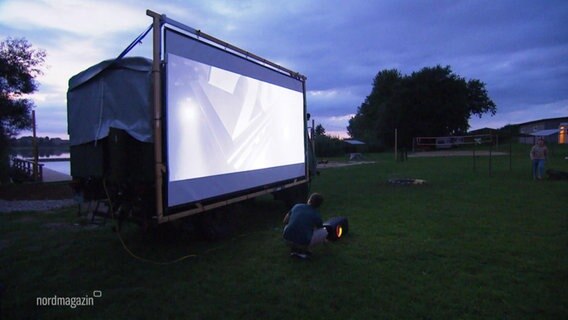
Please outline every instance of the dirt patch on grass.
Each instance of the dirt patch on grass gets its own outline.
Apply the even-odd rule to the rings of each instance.
[[[73,198],[73,192],[68,182],[55,182],[53,183],[25,183],[4,185],[0,186],[0,199],[7,200],[52,200],[69,199]]]
[[[50,222],[52,223],[47,223],[43,224],[44,227],[51,230],[69,230],[76,229],[74,228],[76,227],[69,223],[59,222]]]
[[[15,223],[23,223],[21,224],[32,223],[37,222],[37,219],[33,217],[29,216],[25,216],[21,218],[13,221]]]
[[[323,163],[318,163],[317,167],[318,169],[333,168],[349,166],[366,164],[375,163],[375,161],[356,161],[342,162],[331,161]]]
[[[417,157],[443,157],[466,156],[473,156],[473,150],[445,150],[443,151],[431,151],[419,152],[408,154],[408,158]],[[489,156],[490,152],[487,150],[478,150],[474,152],[476,156]],[[509,154],[505,152],[501,152],[493,151],[490,156],[504,156]]]
[[[2,251],[2,250],[7,248],[11,246],[11,242],[8,240],[0,240],[0,251]]]

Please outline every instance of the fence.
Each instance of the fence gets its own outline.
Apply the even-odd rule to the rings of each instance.
[[[22,180],[41,181],[43,180],[43,164],[37,163],[33,161],[29,160],[22,159],[16,158],[12,158],[12,169],[18,176],[18,178]]]

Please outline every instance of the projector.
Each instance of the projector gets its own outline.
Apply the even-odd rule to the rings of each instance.
[[[337,241],[348,233],[349,228],[348,221],[346,217],[335,217],[330,219],[323,223],[323,225],[326,229],[328,233],[327,239],[331,241]]]

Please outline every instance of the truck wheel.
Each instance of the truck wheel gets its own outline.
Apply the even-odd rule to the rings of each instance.
[[[235,227],[233,217],[227,208],[222,208],[220,209],[214,210],[200,214],[197,218],[197,227],[202,236],[207,240],[214,241],[228,238],[233,235]]]
[[[306,203],[309,193],[309,185],[306,183],[280,191],[274,194],[275,199],[283,201],[287,207],[291,207],[299,203]]]

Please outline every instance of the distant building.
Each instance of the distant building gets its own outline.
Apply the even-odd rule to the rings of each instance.
[[[520,137],[519,138],[519,143],[534,144],[537,138],[543,138],[548,143],[568,144],[567,133],[568,135],[568,117],[562,117],[560,118],[556,118],[544,119],[518,124]]]
[[[367,151],[367,147],[365,143],[361,141],[353,139],[345,139],[343,141],[345,145],[344,148],[346,153],[360,153],[365,152]]]
[[[562,122],[559,127],[559,131],[558,136],[559,134],[558,143],[561,144],[568,144],[568,122]]]
[[[470,131],[466,134],[471,135],[493,135],[497,134],[498,130],[496,129],[486,127],[479,129]]]

